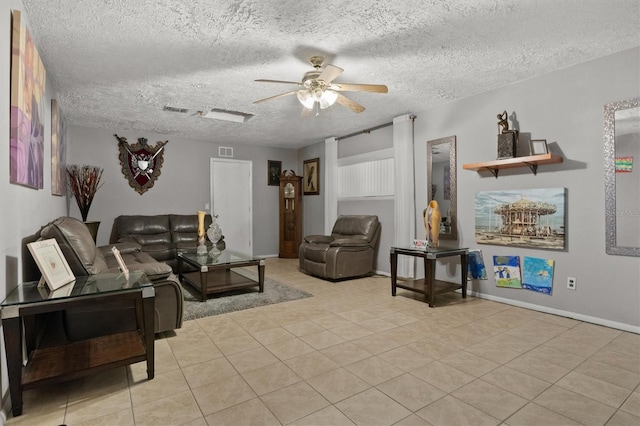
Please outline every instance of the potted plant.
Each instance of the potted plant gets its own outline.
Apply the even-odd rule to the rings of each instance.
[[[72,193],[75,198],[82,217],[83,222],[88,226],[95,240],[96,238],[99,222],[87,222],[87,216],[96,192],[101,186],[100,182],[103,171],[100,167],[89,165],[78,165],[72,164],[67,166],[67,172],[69,180],[69,187]]]

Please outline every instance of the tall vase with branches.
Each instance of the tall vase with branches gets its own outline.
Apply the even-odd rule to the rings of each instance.
[[[87,216],[96,192],[102,186],[100,182],[103,171],[100,167],[88,165],[77,165],[73,164],[67,166],[67,171],[69,179],[69,187],[75,198],[82,217],[83,222],[87,222]]]

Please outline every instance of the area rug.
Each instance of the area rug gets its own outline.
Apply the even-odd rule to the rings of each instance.
[[[286,285],[275,280],[264,277],[264,293],[259,293],[257,286],[253,288],[237,290],[209,295],[207,302],[201,302],[199,296],[193,288],[187,284],[183,285],[184,291],[184,303],[183,318],[185,321],[242,310],[273,304],[310,297],[314,295],[309,293]]]

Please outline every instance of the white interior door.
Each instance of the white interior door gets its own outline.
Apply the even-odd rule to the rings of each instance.
[[[219,216],[217,220],[223,232],[227,248],[253,256],[252,231],[252,161],[212,158],[210,164],[211,213]]]

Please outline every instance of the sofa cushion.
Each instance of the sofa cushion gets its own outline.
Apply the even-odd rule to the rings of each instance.
[[[168,215],[157,215],[153,216],[141,215],[122,215],[115,218],[110,239],[110,243],[118,242],[121,238],[134,237],[137,235],[161,234],[166,233],[167,236],[170,236],[170,227]],[[171,242],[170,237],[166,242]]]
[[[198,237],[198,224],[197,215],[184,215],[170,214],[169,218],[172,240],[173,243],[194,243],[194,248],[197,243]],[[211,215],[207,214],[204,219],[205,231],[211,225],[212,221]]]

